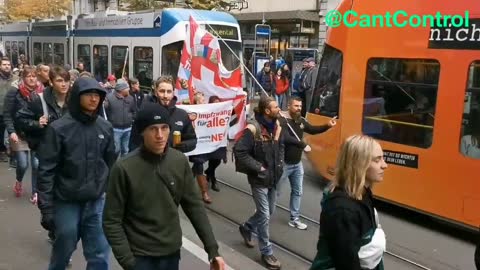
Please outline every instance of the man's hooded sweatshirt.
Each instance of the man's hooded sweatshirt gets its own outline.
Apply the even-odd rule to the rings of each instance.
[[[40,161],[38,185],[39,202],[38,206],[42,213],[53,211],[54,201],[58,200],[72,202],[84,202],[98,199],[105,192],[109,170],[115,160],[115,153],[112,124],[97,115],[105,98],[106,92],[96,81],[89,78],[79,78],[73,86],[68,103],[69,112],[47,127],[44,142],[39,145],[39,157]],[[100,95],[100,99],[96,114],[90,115],[83,112],[80,105],[80,94],[96,90]]]

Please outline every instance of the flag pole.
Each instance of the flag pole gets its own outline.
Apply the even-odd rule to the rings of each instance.
[[[256,78],[245,65],[243,62],[233,50],[221,37],[218,33],[210,24],[206,23],[205,23],[223,43],[230,51],[244,68],[248,73],[254,80],[266,96],[269,96],[265,89],[264,89]],[[293,133],[296,138],[300,141],[302,141],[295,131],[294,130],[289,123],[287,118],[282,114],[280,113],[279,115],[286,120],[286,123],[288,127]],[[198,12],[197,13],[190,4],[186,4],[197,16],[198,17],[203,18]]]
[[[219,39],[229,50],[232,53],[242,66],[253,79],[260,88],[265,95],[269,97],[269,95],[256,78],[246,66],[243,62],[228,44],[223,40],[219,34],[210,24],[206,23],[205,23],[209,28]],[[202,18],[203,18],[203,21],[207,21],[189,4],[186,5],[191,9],[193,13],[195,13],[197,17]]]
[[[126,55],[124,60],[124,64],[121,76],[122,80],[123,79],[125,72],[126,67],[128,58],[129,56],[129,47],[127,47]]]

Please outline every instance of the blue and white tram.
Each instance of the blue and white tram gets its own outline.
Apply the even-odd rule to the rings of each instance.
[[[13,67],[17,66],[19,62],[19,58],[23,55],[28,58],[29,34],[29,22],[20,22],[18,23],[0,25],[0,42],[3,48],[4,53],[11,58]]]
[[[138,78],[143,89],[150,89],[154,78],[162,74],[176,77],[180,61],[180,57],[189,24],[189,17],[192,16],[200,26],[212,32],[216,32],[234,52],[239,58],[235,56],[221,40],[222,59],[226,68],[231,70],[238,67],[242,58],[240,27],[237,21],[232,15],[223,12],[181,9],[165,9],[158,13],[146,13],[77,19],[74,32],[74,63],[83,62],[86,69],[91,72],[100,81],[104,81],[109,74],[114,74],[118,79],[124,72],[125,76]]]
[[[64,65],[71,62],[69,55],[69,35],[67,21],[63,20],[59,21],[45,21],[33,22],[31,26],[31,44],[30,48],[32,57],[31,62],[35,65],[41,63],[45,64]]]

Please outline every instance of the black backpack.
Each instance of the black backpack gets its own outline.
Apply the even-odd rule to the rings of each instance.
[[[234,161],[236,173],[237,172],[249,175],[248,174],[256,173],[257,172],[253,172],[249,169],[244,167],[242,163],[239,160],[236,153],[236,146],[237,142],[235,142],[235,144],[232,149],[232,160]],[[258,142],[262,141],[261,128],[260,124],[253,118],[247,120],[247,125],[250,124],[254,126],[256,131],[255,130],[254,139],[254,149]]]

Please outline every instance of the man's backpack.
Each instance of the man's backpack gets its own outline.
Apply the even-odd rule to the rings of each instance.
[[[252,173],[252,171],[247,168],[244,167],[242,163],[237,156],[236,147],[238,141],[235,141],[235,143],[232,149],[232,158],[234,162],[236,172],[247,174],[247,175]],[[255,127],[254,142],[254,148],[255,148],[256,143],[262,140],[261,129],[261,127],[259,123],[253,117],[247,120],[247,125],[250,124],[254,126]],[[242,138],[240,136],[238,139]],[[247,128],[246,126],[245,129]]]

